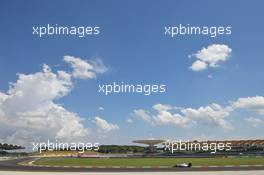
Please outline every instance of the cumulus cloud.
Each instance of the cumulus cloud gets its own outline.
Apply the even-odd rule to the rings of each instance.
[[[128,118],[127,121],[127,123],[133,123],[133,120],[130,118]]]
[[[98,116],[96,116],[95,119],[95,121],[94,121],[98,128],[98,131],[101,132],[105,133],[110,132],[116,130],[120,129],[118,128],[120,127],[116,124],[113,124],[108,122],[102,118]]]
[[[210,45],[206,48],[202,48],[201,50],[196,53],[192,54],[191,56],[195,57],[197,60],[193,62],[193,63],[190,67],[191,70],[196,71],[201,71],[206,69],[209,67],[213,68],[218,67],[220,62],[224,62],[225,61],[230,57],[232,50],[228,45],[222,44],[213,44],[211,45]]]
[[[244,120],[248,122],[254,127],[258,127],[262,125],[264,125],[264,120],[258,119],[260,118],[249,117],[244,119]]]
[[[264,97],[262,96],[257,96],[253,97],[249,97],[243,98],[239,98],[237,101],[233,102],[232,107],[234,109],[246,109],[252,111],[254,111],[260,114],[260,115],[264,115]]]
[[[69,56],[64,56],[64,60],[65,62],[70,64],[70,65],[73,69],[72,73],[73,77],[83,79],[91,79],[96,78],[96,74],[101,74],[106,72],[108,70],[100,59],[87,61],[77,57]]]
[[[184,127],[192,126],[192,124],[205,124],[209,126],[217,127],[221,128],[225,130],[230,130],[234,129],[234,128],[229,119],[231,112],[238,110],[247,110],[251,112],[255,112],[260,115],[264,116],[264,96],[257,96],[253,97],[239,98],[236,101],[228,103],[230,104],[224,107],[216,103],[211,104],[206,106],[202,106],[195,109],[190,107],[184,108],[175,107],[171,105],[157,104],[152,107],[155,110],[154,113],[152,111],[141,109],[134,110],[134,114],[152,125],[158,126],[165,125],[173,125],[177,126]],[[247,118],[244,120],[251,123],[255,126],[263,123],[262,119],[253,118]],[[177,111],[173,110],[177,108]]]
[[[1,132],[1,140],[3,141],[22,144],[21,141],[25,144],[29,144],[33,141],[50,139],[51,140],[55,139],[66,140],[74,140],[86,137],[89,133],[89,129],[85,127],[83,123],[84,119],[77,114],[69,111],[61,105],[56,103],[56,100],[68,95],[73,90],[73,82],[74,74],[69,73],[61,70],[56,72],[52,71],[50,67],[44,64],[42,70],[38,72],[30,74],[18,74],[18,78],[16,82],[10,84],[9,90],[6,92],[0,92],[0,128],[4,128],[5,132]]]
[[[169,110],[173,109],[169,106],[167,105],[157,104],[153,106],[153,110],[154,108],[157,112],[157,116],[156,114],[153,118],[154,123],[157,125],[164,125],[171,124],[183,127],[187,127],[190,123],[191,122],[188,118],[184,117],[181,115],[177,113],[174,113]]]
[[[145,121],[149,123],[152,123],[152,119],[150,115],[149,116],[149,111],[142,109],[136,109],[135,111],[134,109],[134,113],[137,117],[138,116]]]
[[[190,69],[194,71],[201,71],[207,69],[207,63],[204,62],[199,60],[197,60],[191,65]]]
[[[147,122],[153,125],[159,126],[172,124],[173,125],[181,126],[182,127],[186,127],[190,124],[190,120],[187,118],[182,117],[180,114],[174,113],[173,114],[170,110],[173,108],[169,105],[157,104],[153,106],[153,108],[156,112],[156,114],[152,115],[151,115],[149,111],[142,109],[134,110],[134,114],[142,119]]]
[[[18,133],[20,129],[25,133],[28,131],[38,134],[44,137],[63,139],[70,137],[81,137],[87,135],[88,131],[81,122],[82,120],[78,115],[68,111],[63,106],[57,105],[54,101],[68,94],[71,90],[73,86],[72,82],[68,73],[62,71],[55,73],[46,65],[44,65],[42,71],[32,74],[27,75],[23,74],[18,74],[18,80],[14,83],[12,83],[7,93],[1,93],[0,97],[1,101],[0,105],[1,123],[12,128],[16,128]],[[12,136],[8,136],[8,138],[13,138],[18,134],[16,133]],[[40,133],[44,133],[44,136]]]
[[[202,122],[201,121],[214,126],[218,126],[226,130],[232,129],[232,127],[230,123],[226,120],[226,117],[229,116],[229,111],[225,108],[217,104],[213,103],[213,104],[204,107],[200,107],[197,109],[190,108],[186,108],[182,110],[181,111],[184,116],[192,120],[194,120],[200,122]]]

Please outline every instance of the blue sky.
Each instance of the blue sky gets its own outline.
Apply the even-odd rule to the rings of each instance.
[[[184,128],[175,125],[155,126],[141,120],[133,115],[135,109],[144,109],[153,112],[152,106],[156,104],[168,104],[173,106],[196,109],[215,103],[225,106],[229,106],[230,101],[235,101],[240,98],[247,97],[263,96],[264,91],[263,60],[263,32],[264,24],[261,19],[264,15],[262,1],[211,1],[207,0],[189,1],[174,1],[170,0],[162,1],[121,1],[116,0],[106,1],[48,1],[42,2],[30,1],[2,1],[0,7],[0,89],[3,93],[9,90],[9,82],[17,82],[17,73],[30,74],[41,71],[43,63],[50,66],[52,70],[70,69],[63,60],[64,55],[70,55],[86,59],[100,58],[108,68],[107,72],[90,80],[74,80],[74,88],[68,95],[54,101],[61,104],[69,111],[73,112],[86,119],[84,126],[94,128],[94,123],[89,121],[95,116],[100,116],[106,120],[119,126],[119,130],[112,132],[105,142],[124,143],[129,143],[132,139],[153,137],[162,138],[190,138],[194,137],[225,138],[238,138],[259,137],[264,130],[259,127],[252,127],[242,117],[256,117],[263,120],[263,116],[255,113],[249,114],[244,111],[235,111],[227,117],[235,129],[227,132],[207,124],[199,124],[192,127]],[[213,44],[226,44],[233,50],[231,56],[218,67],[196,72],[189,69],[195,59],[187,56]],[[100,26],[102,32],[97,36],[81,38],[65,36],[55,36],[40,38],[32,35],[32,26],[43,25],[47,24]],[[179,24],[205,26],[232,26],[232,35],[213,38],[206,36],[182,36],[178,38],[169,38],[164,35],[164,26]],[[167,88],[166,93],[147,96],[140,94],[114,94],[106,96],[97,92],[99,84],[113,83],[118,82],[152,84],[166,84]],[[133,119],[133,123],[127,123],[128,118]],[[101,105],[105,110],[97,110]],[[208,78],[209,74],[213,78]]]

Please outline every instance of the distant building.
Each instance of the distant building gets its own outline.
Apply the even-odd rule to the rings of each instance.
[[[156,147],[155,145],[161,144],[165,142],[165,140],[157,139],[147,139],[145,140],[136,140],[132,142],[135,143],[136,143],[148,145],[148,152],[152,153],[156,152]]]

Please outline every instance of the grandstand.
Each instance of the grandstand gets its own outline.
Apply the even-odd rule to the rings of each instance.
[[[152,153],[156,152],[157,150],[155,145],[160,144],[165,142],[165,140],[157,139],[146,139],[144,140],[136,140],[132,142],[135,143],[136,143],[148,145],[147,152]]]

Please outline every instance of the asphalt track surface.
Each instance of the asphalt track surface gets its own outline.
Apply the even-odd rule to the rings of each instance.
[[[19,165],[18,163],[25,161],[30,161],[34,159],[32,158],[19,158],[21,159],[17,159],[2,161],[0,161],[0,171],[22,171],[43,172],[167,172],[188,171],[237,171],[241,171],[260,170],[264,170],[264,166],[258,167],[249,167],[251,166],[245,167],[204,167],[194,168],[196,167],[190,168],[82,168],[62,167],[47,167],[27,166]]]

